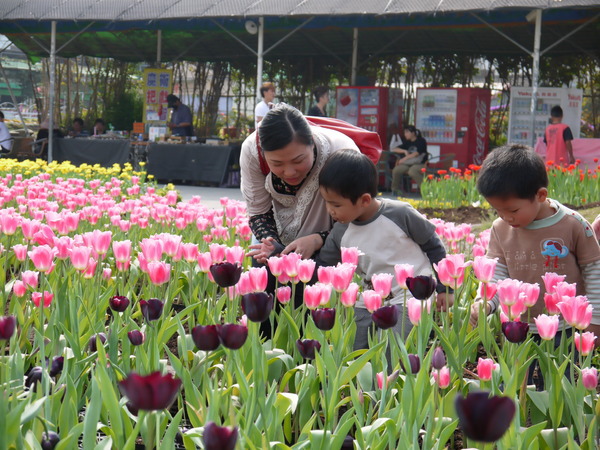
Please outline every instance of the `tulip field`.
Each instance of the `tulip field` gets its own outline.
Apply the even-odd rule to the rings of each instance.
[[[595,335],[585,331],[591,319],[591,304],[559,275],[549,273],[535,285],[513,280],[491,282],[496,262],[484,256],[490,232],[431,218],[449,253],[435,268],[442,282],[454,291],[455,303],[447,312],[435,309],[434,278],[414,275],[412,266],[398,265],[394,274],[382,274],[367,284],[354,272],[359,252],[354,248],[343,249],[343,263],[336,267],[318,267],[294,254],[269,259],[268,268],[278,278],[274,296],[265,292],[268,278],[267,267],[252,267],[247,253],[251,235],[244,203],[222,198],[220,209],[208,209],[199,197],[181,203],[175,190],[159,189],[142,174],[127,168],[101,169],[0,159],[0,279],[4,287],[0,294],[0,449],[341,449],[414,449],[475,448],[522,449],[599,448],[598,357],[594,352]],[[374,321],[368,349],[353,350],[355,301],[361,295]],[[469,322],[471,306],[477,298],[491,298],[499,293],[500,312]],[[402,308],[386,303],[393,279],[405,290]],[[414,326],[405,341],[389,329],[406,315]],[[537,302],[545,302],[545,314],[529,318],[529,308]],[[536,324],[540,339],[533,339],[527,319]],[[528,370],[535,360],[538,366],[528,382]],[[297,307],[293,300],[303,288],[303,298]],[[540,285],[545,284],[547,294],[538,300]]]

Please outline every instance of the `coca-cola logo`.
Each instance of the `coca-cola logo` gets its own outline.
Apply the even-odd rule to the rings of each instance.
[[[479,98],[476,98],[475,116],[474,116],[476,132],[476,142],[475,153],[473,158],[473,162],[478,165],[482,164],[483,162],[485,151],[486,124],[488,111],[487,103]]]

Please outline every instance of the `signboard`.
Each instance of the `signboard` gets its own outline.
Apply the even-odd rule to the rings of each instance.
[[[147,126],[166,126],[168,115],[167,100],[167,96],[171,93],[173,81],[173,72],[169,69],[161,69],[145,68],[143,75],[144,105],[143,121]]]
[[[583,93],[581,89],[571,88],[556,88],[538,87],[535,109],[535,142],[539,138],[544,136],[545,129],[549,122],[550,112],[553,106],[560,105],[563,110],[563,122],[569,126],[575,139],[580,138],[580,124],[582,109],[582,101]],[[531,87],[519,87],[513,86],[511,90],[508,138],[509,142],[530,145],[534,142],[531,135],[531,116],[530,112],[532,91]]]

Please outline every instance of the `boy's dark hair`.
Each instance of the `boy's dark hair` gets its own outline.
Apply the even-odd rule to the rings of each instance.
[[[82,118],[81,118],[78,117],[73,119],[73,123],[79,123],[82,127],[84,126],[84,122]]]
[[[408,125],[404,127],[404,130],[408,131],[412,133],[415,133],[417,137],[421,137],[421,131],[418,129],[413,125]]]
[[[5,117],[3,112],[1,110],[0,112],[0,119],[4,119]]]
[[[97,118],[94,123],[94,125],[99,124],[105,125],[105,121],[101,118]]]
[[[378,192],[377,169],[374,163],[365,155],[358,151],[351,149],[344,149],[334,153],[328,158],[319,175],[319,183],[321,187],[335,192],[344,198],[350,199],[353,204],[364,194],[367,193],[376,198]]]
[[[292,142],[296,142],[306,145],[313,145],[314,143],[311,129],[303,114],[295,108],[284,103],[279,103],[268,112],[262,120],[258,129],[258,133],[261,147],[263,151],[273,151],[282,149]]]
[[[264,98],[266,92],[272,89],[274,90],[275,89],[275,85],[271,82],[267,82],[263,83],[260,89],[261,98],[262,97]]]
[[[560,105],[556,105],[551,108],[550,116],[554,118],[562,118],[563,116],[563,111]]]
[[[319,86],[315,88],[314,87],[313,92],[312,92],[316,102],[319,102],[320,98],[329,92],[329,88],[326,86]]]
[[[486,198],[493,197],[515,197],[523,199],[533,199],[540,188],[548,187],[548,177],[545,164],[542,158],[529,146],[513,144],[509,144],[495,149],[485,158],[478,177],[477,187],[481,195]]]

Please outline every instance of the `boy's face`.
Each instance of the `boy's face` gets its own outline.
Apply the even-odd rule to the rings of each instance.
[[[552,210],[546,201],[547,197],[547,188],[541,188],[533,199],[524,199],[513,196],[507,197],[487,197],[486,199],[491,206],[495,209],[500,218],[506,222],[512,227],[516,228],[528,226],[535,220],[539,220],[548,217],[552,214]]]
[[[369,194],[364,194],[358,199],[356,203],[352,203],[350,199],[343,197],[335,191],[320,187],[320,192],[326,203],[327,211],[334,220],[341,223],[349,223],[356,220],[367,220],[362,217],[366,212],[366,208],[370,203],[371,198]]]

